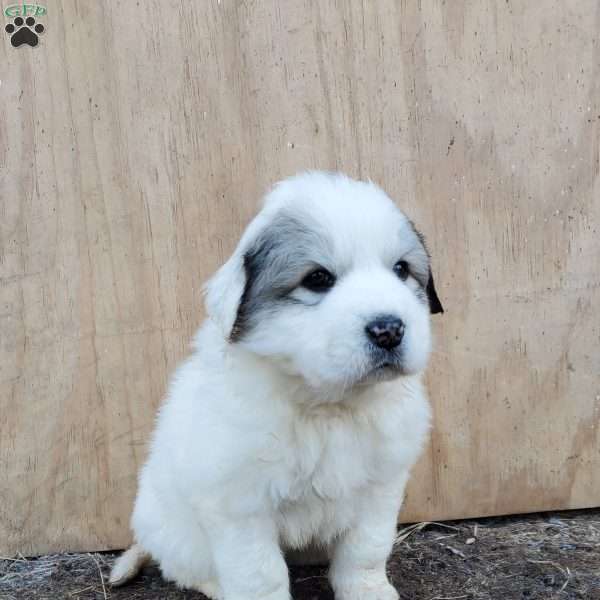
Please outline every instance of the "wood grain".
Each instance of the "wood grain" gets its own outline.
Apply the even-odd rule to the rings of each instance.
[[[306,168],[337,169],[379,182],[418,223],[429,239],[439,289],[448,313],[435,321],[437,348],[428,380],[436,417],[432,439],[411,483],[402,519],[439,519],[600,505],[600,365],[599,154],[600,8],[594,0],[493,1],[263,2],[115,2],[53,2],[43,20],[46,30],[38,47],[13,48],[4,33],[0,52],[0,554],[119,548],[129,543],[128,520],[146,442],[170,372],[187,351],[189,340],[202,318],[200,284],[228,255],[267,187],[276,179]]]

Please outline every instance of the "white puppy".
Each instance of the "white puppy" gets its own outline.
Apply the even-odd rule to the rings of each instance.
[[[311,548],[331,560],[330,578],[337,600],[395,600],[399,596],[386,578],[386,561],[395,537],[396,521],[409,471],[419,453],[429,426],[430,412],[420,377],[430,354],[430,313],[441,312],[423,239],[383,191],[371,183],[358,182],[339,174],[311,172],[281,182],[267,196],[264,208],[249,225],[232,257],[206,285],[207,319],[195,339],[194,354],[178,369],[159,415],[147,463],[141,473],[132,523],[136,543],[115,564],[110,580],[117,586],[131,578],[150,557],[156,560],[166,578],[224,600],[290,600],[289,577],[283,553]]]

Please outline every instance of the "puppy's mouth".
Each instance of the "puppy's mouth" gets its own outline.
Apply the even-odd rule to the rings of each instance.
[[[392,370],[403,371],[403,354],[401,346],[391,351],[382,350],[378,349],[371,352],[371,361],[372,365],[371,369],[374,371],[383,370]]]
[[[405,374],[405,369],[400,356],[393,355],[378,357],[372,362],[372,365],[360,379],[359,384],[369,384],[384,381],[392,380]]]
[[[399,366],[397,363],[390,361],[382,361],[382,362],[374,367],[375,370],[391,368],[399,368]]]

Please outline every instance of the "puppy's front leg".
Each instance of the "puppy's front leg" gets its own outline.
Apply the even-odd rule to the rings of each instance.
[[[282,552],[279,546],[276,528],[272,520],[265,516],[254,516],[220,522],[211,527],[210,536],[214,562],[220,584],[223,591],[224,600],[291,600],[289,588],[289,574]]]
[[[365,500],[361,514],[355,526],[342,535],[334,547],[329,577],[337,600],[398,600],[399,596],[395,589],[388,581],[386,573],[386,563],[393,546],[396,533],[396,524],[402,496],[397,489],[376,490]]]

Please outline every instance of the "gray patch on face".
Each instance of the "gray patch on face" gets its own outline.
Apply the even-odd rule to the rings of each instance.
[[[244,267],[246,282],[230,337],[231,342],[239,341],[254,326],[261,315],[265,317],[281,305],[287,303],[300,303],[298,299],[293,298],[289,295],[299,284],[305,275],[313,269],[320,266],[327,267],[324,263],[332,253],[325,233],[316,221],[306,214],[297,211],[293,212],[288,209],[275,217],[244,254]]]
[[[428,303],[432,314],[443,313],[444,309],[437,295],[430,265],[430,255],[426,245],[425,237],[416,227],[412,221],[408,220],[411,229],[417,238],[421,249],[424,254],[420,258],[422,259],[415,262],[414,266],[411,262],[411,273],[421,286],[422,292],[416,294],[418,298]]]
[[[408,235],[414,236],[412,247],[402,258],[409,263],[411,275],[424,290],[427,283],[429,271],[429,253],[426,245],[424,236],[418,231],[412,221],[407,220],[409,231]]]
[[[427,296],[425,290],[419,282],[419,286],[414,290],[414,293],[419,300],[424,304],[427,304]]]

